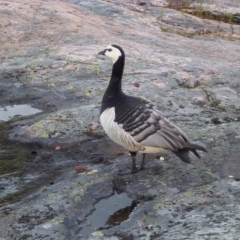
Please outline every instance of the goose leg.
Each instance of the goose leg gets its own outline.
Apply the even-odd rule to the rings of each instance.
[[[130,152],[132,159],[132,173],[134,173],[138,171],[137,167],[136,166],[136,156],[137,152]]]
[[[145,161],[146,153],[143,153],[143,156],[141,164],[139,170],[140,170],[144,169]]]
[[[133,174],[143,169],[144,163],[144,158],[146,157],[144,157],[141,165],[140,168],[137,168],[136,165],[136,156],[137,152],[133,152],[129,151],[130,154],[132,159],[132,168],[130,169],[124,170],[120,170],[118,174],[119,175],[124,175]]]

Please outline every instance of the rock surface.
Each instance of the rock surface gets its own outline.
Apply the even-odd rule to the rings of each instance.
[[[99,1],[61,1],[0,1],[0,62],[0,107],[15,104],[29,104],[43,111],[31,117],[17,117],[7,122],[0,122],[0,201],[0,240],[41,239],[107,239],[111,240],[140,239],[174,240],[179,239],[239,239],[240,233],[240,164],[239,160],[240,138],[240,47],[239,43],[240,26],[231,20],[240,16],[240,2],[225,0],[207,2],[201,5],[201,1],[189,1],[189,5],[178,6],[179,1],[150,0],[146,1]],[[117,176],[118,169],[129,167],[130,160],[126,150],[118,146],[106,137],[99,123],[99,110],[101,99],[109,80],[112,66],[109,60],[96,55],[106,46],[114,43],[122,46],[127,54],[123,85],[125,93],[144,98],[158,104],[166,116],[183,129],[192,140],[204,142],[207,146],[208,154],[201,153],[201,161],[192,156],[192,165],[185,165],[171,153],[158,156],[148,155],[146,170],[130,176]],[[109,225],[113,217],[106,207],[106,214],[110,219],[88,233],[83,230],[91,226],[87,218],[98,209],[97,205],[102,199],[119,198],[115,205],[119,205],[125,195],[134,201],[130,212],[113,225]],[[194,11],[201,6],[202,11],[228,13],[229,21],[217,21],[201,15],[189,15],[185,10]]]

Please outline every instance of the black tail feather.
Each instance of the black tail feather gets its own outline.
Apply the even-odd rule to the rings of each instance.
[[[203,146],[202,146],[198,143],[199,144],[193,143],[186,143],[184,147],[182,148],[185,149],[194,150],[198,150],[202,151],[207,152],[206,148]]]
[[[195,150],[197,149],[193,149],[191,150],[195,155],[196,156],[200,159],[201,157],[197,151]]]
[[[191,161],[188,154],[190,152],[186,149],[181,149],[179,150],[175,152],[174,152],[183,162],[187,163],[191,163]]]
[[[174,152],[183,162],[187,163],[191,163],[191,161],[188,154],[189,154],[189,151],[193,152],[195,156],[196,156],[200,159],[201,158],[199,154],[196,150],[198,150],[202,151],[207,152],[206,148],[202,146],[198,145],[200,144],[190,143],[186,143],[186,144],[183,149],[179,149],[178,151]]]

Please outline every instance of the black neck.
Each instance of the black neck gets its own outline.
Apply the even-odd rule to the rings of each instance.
[[[123,55],[119,57],[119,58],[113,65],[111,78],[107,89],[106,92],[118,93],[122,92],[122,86],[121,84],[122,78],[124,67],[125,59],[124,55]]]
[[[101,109],[100,114],[106,109],[114,106],[117,104],[119,104],[119,96],[125,96],[123,92],[122,93],[122,88],[121,84],[124,67],[125,58],[124,53],[122,53],[122,57],[121,55],[118,60],[113,64],[112,73],[110,81],[106,91],[103,97]]]

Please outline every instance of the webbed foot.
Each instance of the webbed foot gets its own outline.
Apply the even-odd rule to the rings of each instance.
[[[136,173],[143,169],[144,169],[145,162],[144,162],[146,154],[144,152],[143,157],[140,167],[136,167],[136,152],[130,152],[132,159],[132,168],[131,168],[124,170],[119,170],[118,175],[127,175]]]

